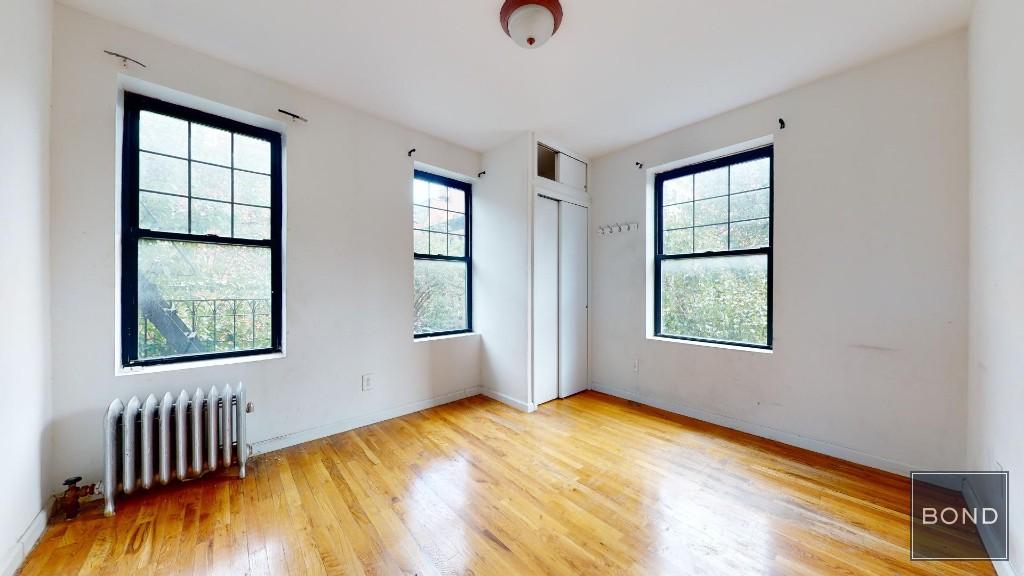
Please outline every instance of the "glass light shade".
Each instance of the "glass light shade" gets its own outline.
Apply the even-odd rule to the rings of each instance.
[[[527,4],[515,10],[508,19],[508,29],[510,37],[520,46],[527,49],[532,49],[540,47],[548,41],[554,33],[555,19],[551,11],[544,7],[537,4]]]

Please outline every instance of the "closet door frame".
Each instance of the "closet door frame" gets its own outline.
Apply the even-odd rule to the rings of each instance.
[[[559,397],[563,398],[589,389],[589,208],[572,202],[561,201],[559,205],[559,281],[558,285],[559,335]],[[570,234],[572,225],[578,226],[574,234]],[[582,237],[582,246],[573,243]],[[583,210],[581,222],[579,219],[579,210]],[[567,363],[574,356],[575,363]]]
[[[573,204],[586,210],[587,217],[585,225],[586,243],[586,334],[585,338],[586,358],[584,365],[584,387],[580,390],[590,388],[589,365],[590,351],[589,316],[590,284],[589,280],[590,262],[590,245],[589,222],[591,203],[589,194],[559,183],[538,178],[533,183],[534,201],[531,238],[533,255],[531,259],[531,301],[530,374],[530,405],[532,410],[545,401],[539,394],[539,384],[536,378],[538,362],[539,364],[537,333],[539,326],[534,315],[534,308],[536,304],[536,261],[539,248],[536,242],[536,204],[543,199],[558,202],[560,215],[562,203]],[[558,397],[568,396],[559,381],[558,389]],[[561,218],[559,214],[559,227],[561,227]],[[556,359],[560,355],[556,351]],[[559,380],[561,376],[559,368]]]
[[[533,402],[537,405],[559,398],[559,224],[560,202],[539,194],[536,199],[534,215],[533,328]],[[553,295],[546,293],[553,287]]]

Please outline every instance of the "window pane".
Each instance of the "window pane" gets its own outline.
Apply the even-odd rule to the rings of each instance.
[[[271,211],[269,208],[262,208],[234,205],[234,237],[259,240],[271,239],[270,225]]]
[[[465,215],[460,213],[451,212],[447,213],[448,218],[448,232],[454,234],[465,235]]]
[[[425,207],[413,205],[413,220],[414,228],[417,229],[425,230],[429,229],[429,209]]]
[[[231,237],[231,204],[201,200],[192,200],[192,217],[191,233],[201,235],[214,235],[222,237]]]
[[[271,186],[270,177],[268,176],[235,170],[234,173],[234,201],[239,203],[256,205],[269,207],[271,202]]]
[[[429,230],[439,232],[447,232],[447,227],[448,214],[445,210],[430,209],[429,220]]]
[[[414,179],[414,204],[425,206],[429,205],[429,185],[427,181],[419,179]]]
[[[691,253],[693,250],[693,228],[685,228],[683,229],[671,230],[664,232],[663,253],[669,255]]]
[[[694,195],[695,199],[699,199],[725,195],[728,194],[728,187],[729,167],[724,167],[719,169],[703,172],[694,175]]]
[[[730,218],[732,221],[765,218],[769,217],[769,201],[770,191],[766,189],[737,194],[730,197],[730,207],[731,213]]]
[[[139,198],[139,224],[142,229],[169,232],[188,233],[188,199],[184,197],[172,196],[164,194],[141,192]]]
[[[430,254],[435,255],[447,255],[447,234],[442,233],[430,232]]]
[[[661,333],[667,335],[758,345],[767,345],[767,255],[751,255],[747,256],[731,256],[663,261],[661,267]]]
[[[770,162],[768,158],[763,158],[756,160],[731,166],[730,181],[730,191],[734,193],[763,188],[767,188],[770,183]]]
[[[231,166],[231,133],[226,131],[193,123],[191,137],[191,159],[227,166]]]
[[[463,262],[416,260],[414,264],[414,333],[419,334],[464,330],[468,328],[467,264]]]
[[[667,230],[678,228],[689,227],[693,225],[693,202],[687,202],[687,203],[668,206],[663,209],[663,227]]]
[[[694,202],[694,225],[699,226],[703,225],[724,223],[728,222],[729,197],[720,197],[712,199]]]
[[[175,194],[184,196],[188,196],[188,161],[141,152],[139,156],[139,189]]]
[[[694,252],[720,251],[724,251],[728,249],[728,225],[722,225],[708,226],[695,228],[694,239]]]
[[[192,196],[201,198],[231,201],[231,173],[229,169],[197,163],[191,163],[191,186]]]
[[[414,252],[420,254],[429,254],[429,232],[417,230],[414,233]]]
[[[693,175],[677,178],[663,182],[663,193],[662,204],[665,206],[678,203],[691,201],[693,198]]]
[[[138,350],[140,359],[199,354],[217,351],[268,348],[271,341],[271,248],[246,247],[199,243],[141,239],[138,246]]]
[[[188,154],[188,123],[182,120],[146,111],[141,111],[139,119],[139,149],[186,158]]]
[[[448,256],[454,256],[461,257],[465,256],[465,247],[464,236],[456,235],[453,234],[448,236]]]
[[[430,201],[430,206],[434,208],[447,209],[447,188],[443,185],[435,183],[429,183]]]
[[[266,174],[270,174],[270,143],[267,141],[238,134],[234,134],[234,167]]]
[[[455,188],[448,188],[448,208],[450,211],[465,213],[465,193],[463,190]]]
[[[766,219],[736,223],[731,225],[730,238],[731,249],[744,249],[765,247],[769,245],[769,221]]]

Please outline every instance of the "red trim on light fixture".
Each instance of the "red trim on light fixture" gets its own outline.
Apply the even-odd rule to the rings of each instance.
[[[545,8],[552,13],[554,20],[553,34],[559,29],[563,16],[562,6],[558,0],[505,0],[500,12],[500,19],[502,27],[506,34],[511,37],[508,26],[509,20],[513,12],[526,5],[535,4]]]

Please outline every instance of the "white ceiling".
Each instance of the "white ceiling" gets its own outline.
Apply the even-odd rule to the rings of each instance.
[[[532,52],[521,49],[502,33],[498,20],[499,0],[64,0],[65,4],[194,49],[477,150],[486,150],[522,130],[533,130],[578,153],[593,157],[748,103],[965,25],[972,0],[562,0],[565,16],[561,30],[548,44]]]

